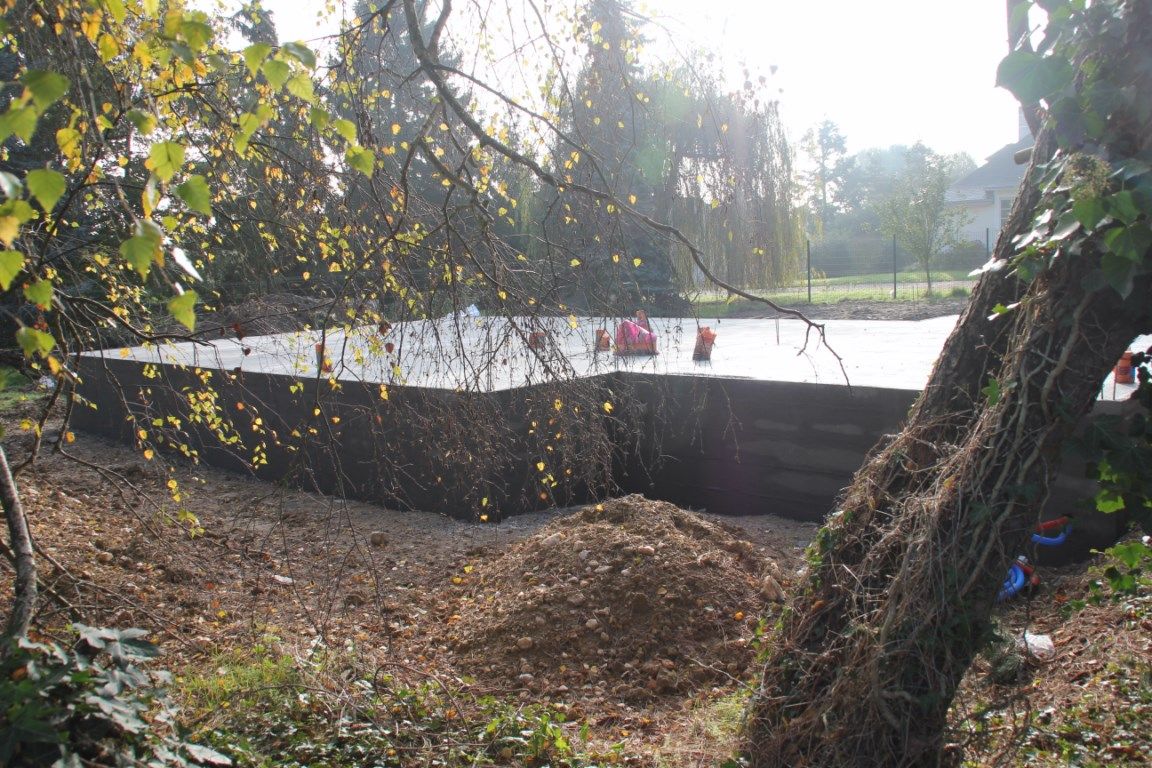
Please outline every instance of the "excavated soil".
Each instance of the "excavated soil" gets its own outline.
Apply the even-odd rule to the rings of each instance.
[[[498,558],[478,564],[451,617],[448,640],[461,671],[496,688],[523,688],[569,698],[567,694],[639,702],[668,694],[680,694],[742,676],[753,658],[753,637],[757,621],[771,611],[770,602],[781,598],[781,570],[765,550],[742,538],[739,529],[709,520],[670,504],[633,495],[592,506],[551,524],[512,546]]]

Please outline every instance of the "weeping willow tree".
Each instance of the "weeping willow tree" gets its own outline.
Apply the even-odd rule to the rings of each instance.
[[[779,623],[763,663],[763,677],[750,708],[744,751],[751,766],[936,766],[958,756],[946,749],[945,722],[958,684],[987,638],[994,601],[1008,564],[1035,525],[1064,441],[1095,400],[1102,381],[1133,337],[1152,329],[1152,228],[1152,100],[1152,3],[1142,0],[1097,3],[1042,2],[1049,19],[1038,52],[1029,47],[1028,4],[1008,3],[1017,48],[1001,64],[998,80],[1022,100],[1039,136],[1022,190],[983,277],[900,433],[877,445],[855,477],[809,552],[809,572],[802,592]]]

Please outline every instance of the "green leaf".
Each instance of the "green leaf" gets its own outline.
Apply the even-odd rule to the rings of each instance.
[[[10,287],[13,280],[23,269],[25,261],[24,255],[20,252],[11,250],[0,251],[0,290],[7,291]]]
[[[357,146],[352,146],[346,151],[345,158],[349,165],[363,174],[368,177],[372,177],[375,167],[375,156],[373,152],[363,147]]]
[[[1065,60],[1059,58],[1042,56],[1030,51],[1015,51],[1002,60],[997,70],[996,85],[1005,88],[1011,92],[1026,106],[1049,98],[1071,83],[1074,73],[1072,66]]]
[[[122,24],[126,18],[126,9],[123,0],[103,0],[103,4],[117,24]]]
[[[1105,233],[1104,240],[1110,252],[1131,262],[1138,264],[1143,262],[1152,246],[1152,232],[1147,225],[1140,223],[1110,229]]]
[[[37,169],[29,172],[26,177],[26,184],[30,193],[40,203],[41,207],[46,213],[51,211],[66,191],[67,184],[64,175],[49,169]]]
[[[1067,213],[1058,221],[1054,230],[1048,237],[1050,242],[1064,240],[1080,229],[1081,225],[1078,219],[1073,215]]]
[[[989,378],[986,386],[981,391],[984,395],[990,407],[995,406],[999,401],[1001,397],[1001,388],[999,382],[993,378]]]
[[[56,347],[56,341],[52,335],[29,327],[22,327],[16,333],[16,338],[26,357],[30,358],[37,355],[45,357]]]
[[[191,332],[195,330],[195,324],[196,320],[194,308],[198,298],[197,292],[188,290],[183,293],[172,298],[168,303],[168,310],[173,318],[184,326]]]
[[[161,255],[161,247],[163,239],[163,232],[152,222],[142,221],[138,223],[136,235],[123,242],[120,247],[120,254],[142,277],[146,279],[154,261],[158,261]]]
[[[157,119],[152,115],[139,109],[133,109],[128,112],[126,116],[140,134],[147,136],[151,134],[157,127]]]
[[[269,84],[276,90],[280,90],[291,74],[290,66],[285,62],[275,59],[271,59],[262,64],[262,70]]]
[[[168,141],[153,145],[149,154],[149,159],[146,165],[151,170],[164,182],[169,181],[183,164],[185,151],[183,146],[175,142]]]
[[[252,77],[255,77],[264,61],[266,60],[272,49],[271,45],[264,43],[255,43],[245,48],[242,54],[246,66]]]
[[[287,83],[287,89],[289,93],[304,101],[311,103],[315,100],[313,81],[309,75],[305,73],[300,73],[290,78]]]
[[[298,42],[287,42],[282,45],[281,50],[287,55],[295,59],[308,69],[314,69],[316,65],[316,57],[309,47],[302,43]]]
[[[1077,200],[1072,209],[1073,216],[1079,221],[1086,231],[1091,232],[1107,216],[1107,209],[1105,203],[1099,198],[1094,197]]]
[[[207,23],[197,18],[185,18],[180,25],[180,32],[188,46],[193,52],[198,52],[204,49],[212,39],[212,27]]]
[[[184,182],[176,187],[176,191],[179,197],[193,210],[208,216],[212,215],[211,194],[207,181],[202,175],[193,175]]]
[[[357,130],[355,124],[346,119],[338,119],[332,124],[337,133],[351,143],[356,142]]]
[[[1106,200],[1107,208],[1110,215],[1126,224],[1130,224],[1140,217],[1141,212],[1132,192],[1125,190],[1109,196]]]
[[[1113,252],[1106,252],[1101,259],[1101,268],[1108,283],[1120,296],[1126,298],[1132,290],[1135,269],[1135,265],[1132,261]]]
[[[324,130],[329,124],[331,120],[331,114],[324,109],[317,107],[311,107],[309,118],[311,124],[319,130]]]
[[[35,132],[38,116],[36,109],[30,106],[20,107],[13,105],[6,113],[0,116],[0,142],[5,141],[9,136],[14,135],[20,138],[26,143],[30,143]]]
[[[41,113],[67,93],[69,86],[69,79],[57,73],[49,71],[30,70],[20,79],[31,95],[34,103]]]
[[[0,240],[6,247],[10,247],[17,237],[21,226],[34,217],[35,211],[25,200],[15,199],[0,205]]]
[[[48,310],[51,306],[53,295],[53,284],[48,280],[41,279],[24,287],[24,294],[26,299],[37,306],[40,310]]]

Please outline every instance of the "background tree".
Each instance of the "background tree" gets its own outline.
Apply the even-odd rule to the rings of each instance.
[[[907,150],[903,168],[893,181],[892,188],[886,199],[877,207],[882,230],[894,236],[899,244],[913,257],[925,273],[928,293],[932,293],[931,263],[944,252],[958,243],[958,235],[965,222],[964,211],[947,204],[946,193],[951,183],[973,169],[975,163],[966,155],[941,156],[919,143]]]
[[[768,644],[761,685],[751,705],[745,748],[752,766],[932,766],[943,762],[945,719],[961,678],[987,639],[994,599],[1011,558],[1035,524],[1063,442],[1095,400],[1101,382],[1132,338],[1152,329],[1152,290],[1147,271],[1152,259],[1150,143],[1152,115],[1146,100],[1118,95],[1149,93],[1152,7],[1142,0],[1103,4],[1045,3],[1049,18],[1040,54],[1030,50],[1028,29],[1017,29],[1018,48],[1002,63],[997,79],[1044,121],[1022,191],[997,244],[992,268],[983,276],[901,433],[876,446],[812,546],[805,586]],[[1010,18],[1027,20],[1027,4],[1009,3]]]
[[[809,194],[808,207],[815,221],[819,223],[821,233],[826,232],[836,206],[835,200],[842,183],[845,167],[844,162],[847,149],[846,140],[835,122],[826,119],[803,134],[800,146],[808,158],[811,168],[802,174],[802,182]]]

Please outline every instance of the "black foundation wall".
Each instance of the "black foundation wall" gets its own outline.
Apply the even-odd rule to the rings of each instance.
[[[325,380],[300,382],[281,375],[203,371],[86,356],[79,362],[83,396],[97,407],[76,409],[75,427],[122,440],[136,440],[140,429],[172,450],[194,449],[205,463],[314,490],[469,519],[515,514],[548,506],[581,503],[615,492],[635,492],[723,515],[775,514],[810,521],[823,520],[867,453],[883,435],[898,430],[916,393],[908,390],[628,373],[605,374],[588,383],[584,397],[590,409],[608,398],[617,402],[617,414],[603,422],[618,443],[610,475],[563,472],[584,454],[575,449],[567,458],[551,451],[540,427],[556,417],[558,391],[537,387],[483,394],[404,387],[390,387],[385,400],[378,385],[344,381],[336,390]],[[1116,541],[1123,520],[1094,514],[1083,501],[1094,493],[1082,462],[1070,458],[1061,469],[1045,509],[1047,518],[1069,513],[1077,515],[1077,533],[1060,552],[1072,557]],[[218,435],[220,416],[230,421],[230,430]],[[1117,411],[1116,403],[1100,403],[1100,412]],[[177,414],[180,424],[153,423]]]

